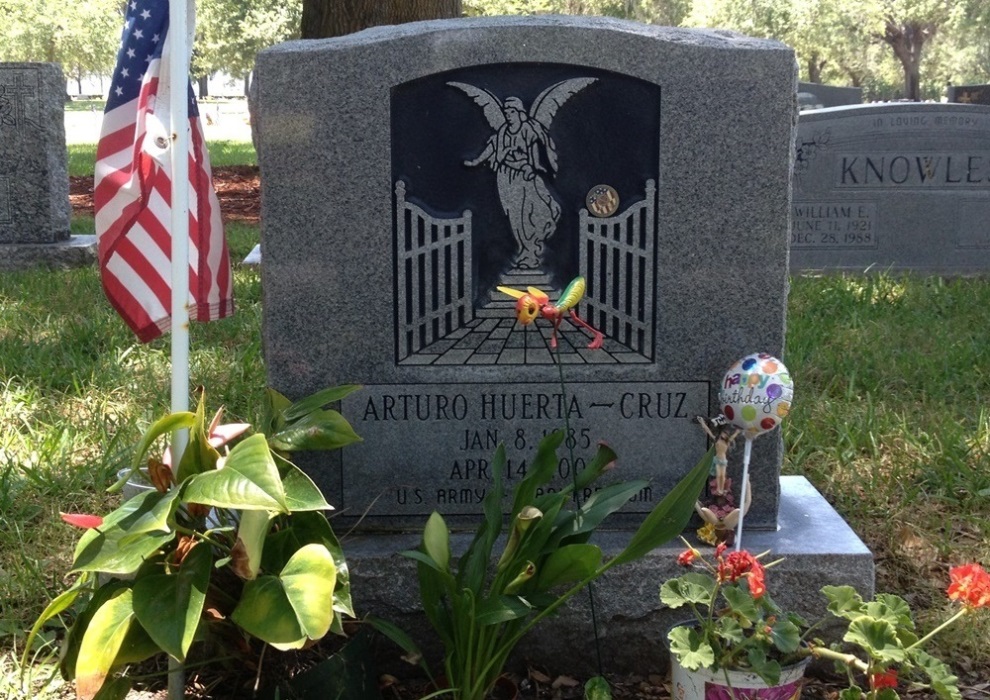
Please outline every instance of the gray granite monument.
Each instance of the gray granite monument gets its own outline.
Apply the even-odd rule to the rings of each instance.
[[[973,104],[990,105],[990,84],[974,84],[972,85],[949,85],[947,88],[947,98],[948,102],[965,104]]]
[[[863,89],[858,87],[838,86],[818,83],[798,82],[798,91],[813,94],[824,107],[830,107],[859,104],[863,102]]]
[[[508,449],[507,487],[520,477],[542,434],[568,423],[576,460],[587,458],[598,440],[608,441],[620,456],[614,479],[646,478],[651,484],[614,520],[619,529],[599,541],[611,553],[706,449],[708,440],[693,416],[716,413],[719,385],[729,364],[752,351],[783,353],[796,74],[793,52],[783,45],[722,31],[686,31],[605,19],[543,16],[427,22],[378,28],[331,40],[286,43],[258,54],[255,85],[262,189],[263,338],[269,384],[293,398],[339,382],[365,385],[340,407],[365,442],[345,449],[337,460],[304,463],[347,523],[364,516],[347,545],[359,603],[400,620],[419,609],[412,567],[394,554],[417,543],[417,532],[434,509],[460,528],[476,525],[498,442]],[[749,527],[785,549],[791,566],[821,569],[822,558],[798,550],[809,528],[834,528],[836,548],[849,558],[815,579],[872,582],[871,555],[820,498],[808,508],[781,494],[782,443],[778,431],[755,441]],[[657,587],[674,570],[674,551],[661,551],[601,583],[603,636],[629,640],[604,651],[612,669],[665,664]],[[586,609],[573,607],[534,636],[534,651],[578,672],[593,654]],[[795,508],[786,542],[775,535],[784,513]],[[561,480],[570,479],[574,465],[566,455],[557,468]],[[586,292],[576,307],[570,301],[578,278]],[[737,475],[742,449],[731,454],[730,472]],[[524,306],[536,319],[524,326],[517,318]]]
[[[64,115],[65,85],[59,65],[38,63],[0,63],[0,269],[15,269],[36,264],[64,265],[87,264],[94,260],[95,237],[70,237],[69,225],[70,213]]]
[[[924,103],[891,103],[821,110],[801,115],[798,128],[792,204],[791,270],[905,270],[936,274],[973,274],[990,272],[990,106]]]

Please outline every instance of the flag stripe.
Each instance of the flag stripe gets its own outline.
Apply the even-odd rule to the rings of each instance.
[[[171,328],[171,166],[168,150],[168,101],[160,91],[169,87],[159,83],[168,22],[168,0],[134,0],[128,4],[122,40],[98,145],[94,197],[103,289],[114,308],[144,343]],[[194,97],[189,88],[189,285],[190,317],[203,322],[225,317],[233,313],[232,278],[218,201],[214,190],[208,153]]]

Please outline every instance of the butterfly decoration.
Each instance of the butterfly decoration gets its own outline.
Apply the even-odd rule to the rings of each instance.
[[[517,299],[515,308],[517,321],[525,327],[541,317],[553,323],[553,329],[550,342],[551,349],[557,348],[557,335],[560,324],[566,314],[574,323],[590,331],[594,336],[588,346],[589,350],[601,348],[604,337],[602,332],[596,329],[579,317],[574,309],[584,296],[586,288],[585,278],[579,276],[569,283],[556,302],[551,302],[546,292],[530,286],[525,291],[503,286],[496,287],[499,291]]]

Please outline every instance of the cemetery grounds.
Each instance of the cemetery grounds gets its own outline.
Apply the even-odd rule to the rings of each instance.
[[[946,617],[949,605],[944,594],[950,566],[973,561],[990,564],[990,384],[990,281],[976,278],[951,279],[881,274],[794,277],[791,282],[785,359],[796,381],[794,409],[784,426],[785,473],[806,475],[869,546],[876,558],[877,589],[905,596],[925,631]],[[140,345],[104,299],[96,267],[86,269],[8,273],[0,277],[0,697],[63,698],[72,695],[57,675],[41,690],[54,671],[54,647],[38,647],[26,669],[19,664],[25,632],[49,600],[64,588],[60,572],[67,570],[78,533],[60,521],[58,512],[107,512],[117,499],[103,491],[127,457],[126,450],[153,419],[168,412],[169,347],[167,338]],[[225,404],[232,420],[257,421],[265,378],[260,345],[260,270],[234,263],[236,312],[231,319],[192,326],[191,377],[210,391],[210,405]],[[258,240],[258,176],[242,104],[205,104],[220,117],[206,128],[233,261],[242,260]],[[936,639],[931,651],[953,664],[967,700],[990,699],[990,622],[983,616]],[[99,115],[86,105],[67,111],[74,234],[92,233],[91,177]],[[613,678],[616,697],[664,697],[663,678],[646,667],[638,677]],[[578,697],[579,691],[548,668],[529,669],[528,687],[547,689],[540,697]],[[815,681],[804,691],[807,698],[835,697],[828,679]],[[401,684],[385,689],[383,697],[418,697],[412,685]],[[201,697],[229,697],[209,687],[211,678],[204,673]],[[20,693],[21,672],[30,690]]]

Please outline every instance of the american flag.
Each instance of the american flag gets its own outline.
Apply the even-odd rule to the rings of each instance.
[[[127,6],[122,42],[106,106],[96,158],[94,200],[102,282],[107,298],[142,342],[150,341],[170,329],[171,287],[171,167],[169,161],[168,49],[165,41],[168,28],[168,0],[132,0]],[[213,187],[209,157],[194,95],[188,86],[191,133],[189,141],[189,264],[190,318],[204,322],[225,317],[233,312],[231,269],[217,198]]]

